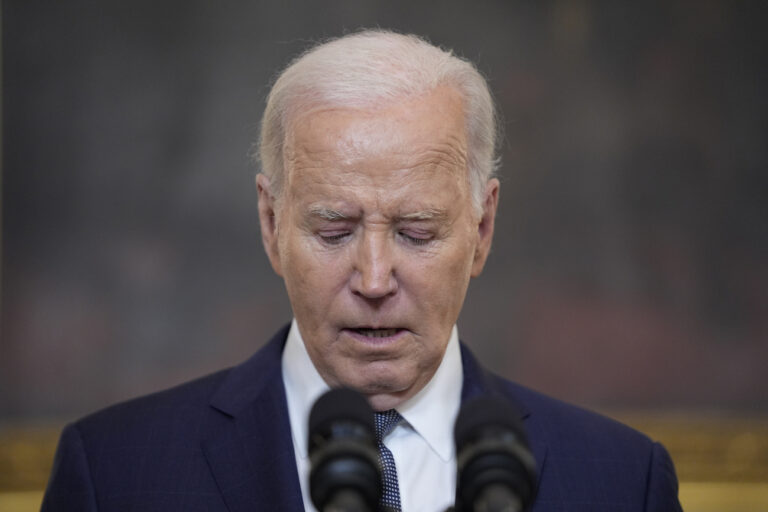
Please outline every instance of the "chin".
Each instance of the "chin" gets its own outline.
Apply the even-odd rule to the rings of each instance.
[[[395,408],[414,394],[413,383],[407,379],[401,377],[389,376],[389,378],[372,379],[368,378],[356,385],[350,386],[366,396],[369,402],[374,409],[378,411]]]
[[[367,395],[368,402],[375,411],[384,411],[395,408],[405,401],[406,398],[395,395],[385,394],[368,396]]]

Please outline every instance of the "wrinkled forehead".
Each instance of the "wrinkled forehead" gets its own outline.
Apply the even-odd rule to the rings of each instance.
[[[283,147],[285,167],[289,180],[291,172],[311,165],[313,160],[328,162],[333,161],[340,167],[354,166],[358,161],[366,159],[391,159],[396,163],[406,167],[432,160],[466,175],[466,161],[467,143],[464,108],[462,98],[454,89],[446,87],[437,89],[429,93],[367,108],[355,108],[320,105],[294,116],[288,127],[285,143]]]

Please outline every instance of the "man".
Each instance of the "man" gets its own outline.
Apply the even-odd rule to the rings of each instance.
[[[67,427],[63,432],[43,510],[312,510],[308,486],[307,417],[314,400],[330,387],[348,386],[364,394],[374,409],[394,418],[391,432],[382,434],[388,504],[406,511],[442,511],[454,503],[456,463],[451,430],[462,401],[478,395],[503,396],[525,421],[539,471],[538,496],[532,510],[679,511],[675,473],[666,451],[640,434],[607,419],[545,397],[486,373],[459,342],[455,325],[471,278],[480,274],[491,247],[499,188],[494,172],[496,133],[493,104],[485,81],[471,64],[417,38],[384,31],[363,31],[317,46],[293,62],[279,77],[271,90],[263,118],[260,149],[262,172],[257,178],[260,222],[265,249],[275,272],[283,277],[296,319],[252,358],[241,365],[179,387],[107,409]]]

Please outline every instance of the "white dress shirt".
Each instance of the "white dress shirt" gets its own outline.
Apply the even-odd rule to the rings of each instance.
[[[463,374],[457,330],[454,325],[442,362],[428,384],[417,394],[396,408],[405,420],[383,440],[392,453],[396,464],[403,512],[443,512],[454,504],[456,469],[453,427],[460,405]],[[311,408],[317,398],[330,388],[315,369],[307,352],[295,319],[291,326],[282,358],[282,370],[296,460],[305,509],[316,512],[309,495],[308,421]]]

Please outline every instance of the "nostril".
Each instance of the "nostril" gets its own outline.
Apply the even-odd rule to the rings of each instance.
[[[380,275],[361,273],[357,273],[352,280],[352,288],[353,292],[363,297],[371,299],[376,299],[388,296],[396,292],[398,285],[393,272],[388,272],[384,275]]]

